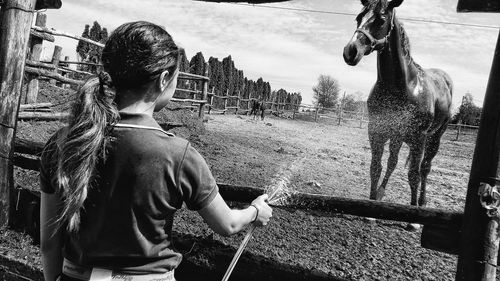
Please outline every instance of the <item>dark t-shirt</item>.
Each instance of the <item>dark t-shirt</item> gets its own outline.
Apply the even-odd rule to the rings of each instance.
[[[119,269],[125,273],[139,273],[165,272],[176,268],[183,257],[173,250],[171,233],[175,210],[181,208],[183,201],[190,210],[199,210],[210,204],[218,192],[216,183],[203,157],[185,140],[164,132],[152,117],[140,114],[135,115],[123,114],[119,127],[115,127],[111,133],[111,138],[106,148],[106,159],[99,163],[96,182],[89,190],[81,215],[81,224],[77,234],[65,234],[64,254],[67,259],[82,266],[98,266],[108,268]],[[56,186],[53,177],[55,170],[58,131],[47,143],[43,153],[40,177],[42,191],[48,193],[56,193]]]

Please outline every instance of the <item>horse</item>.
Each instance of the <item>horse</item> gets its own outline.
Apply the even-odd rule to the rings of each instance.
[[[384,196],[387,183],[397,164],[399,152],[403,142],[409,146],[408,163],[409,161],[408,177],[411,193],[410,205],[426,206],[426,181],[431,169],[432,161],[438,151],[441,139],[451,118],[451,109],[453,85],[450,76],[440,69],[424,69],[414,61],[410,54],[410,43],[402,23],[396,18],[396,9],[404,0],[361,0],[363,8],[356,18],[357,27],[351,39],[345,47],[343,53],[344,60],[349,65],[354,66],[365,56],[377,50],[377,79],[370,93],[367,101],[369,118],[368,131],[371,154],[370,176],[371,180],[370,199],[381,200]],[[389,154],[386,171],[382,183],[378,186],[382,170],[381,162],[385,144],[389,141]]]
[[[255,119],[260,110],[260,113],[261,119],[263,122],[265,115],[266,105],[264,101],[261,101],[253,99],[251,102],[251,110],[249,114],[252,115],[253,113],[253,119]]]

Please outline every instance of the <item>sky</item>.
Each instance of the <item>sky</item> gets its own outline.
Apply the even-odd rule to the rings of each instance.
[[[206,60],[212,56],[221,59],[231,54],[237,68],[243,71],[248,78],[256,80],[260,77],[270,82],[273,89],[283,88],[289,92],[301,92],[305,104],[312,103],[312,89],[320,74],[327,74],[338,80],[342,90],[349,94],[356,94],[359,99],[365,100],[376,79],[376,54],[365,56],[357,66],[347,66],[342,57],[343,49],[356,28],[353,15],[340,15],[267,8],[271,6],[346,13],[359,13],[362,6],[358,0],[295,0],[288,2],[260,5],[214,3],[186,0],[63,0],[62,8],[57,10],[47,10],[47,27],[80,35],[85,25],[96,21],[111,31],[121,24],[130,21],[145,20],[164,26],[178,44],[184,48],[189,58],[201,50]],[[453,106],[458,107],[464,94],[470,91],[476,104],[482,106],[497,37],[499,33],[499,28],[482,28],[423,22],[408,21],[404,19],[420,19],[495,26],[500,26],[500,14],[476,13],[456,13],[457,0],[405,0],[397,10],[397,16],[404,25],[410,40],[412,58],[424,68],[441,68],[449,74],[454,82]],[[76,40],[57,36],[55,44],[63,46],[63,55],[75,59]],[[48,58],[52,55],[53,44],[45,43],[42,56]]]

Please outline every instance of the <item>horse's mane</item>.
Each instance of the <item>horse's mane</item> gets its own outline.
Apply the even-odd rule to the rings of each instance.
[[[415,64],[419,69],[420,67],[413,59],[411,55],[411,47],[409,39],[405,30],[402,22],[398,20],[399,25],[398,29],[399,33],[401,47],[403,54],[403,56],[408,58],[409,63]]]

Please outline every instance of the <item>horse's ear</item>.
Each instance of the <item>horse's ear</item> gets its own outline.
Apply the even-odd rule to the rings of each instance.
[[[399,7],[401,5],[404,0],[393,0],[389,2],[388,5],[388,9],[392,9],[396,7]]]
[[[369,0],[361,0],[361,2],[363,6],[367,6],[369,4]]]

